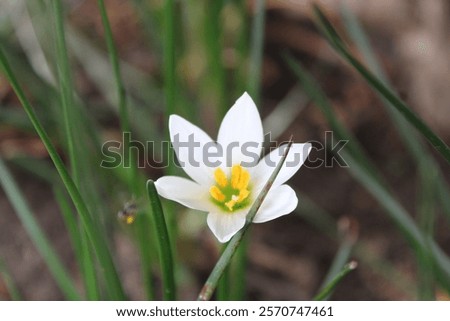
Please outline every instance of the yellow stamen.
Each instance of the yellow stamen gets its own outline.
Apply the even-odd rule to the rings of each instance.
[[[220,189],[216,186],[212,186],[210,189],[210,195],[216,200],[220,202],[223,202],[225,200],[225,196]]]
[[[232,168],[231,179],[231,184],[234,189],[238,189],[238,184],[239,186],[240,179],[242,172],[242,166],[238,165],[234,165]]]
[[[242,202],[244,200],[249,196],[250,192],[246,189],[241,189],[239,193],[238,202]]]
[[[217,168],[214,172],[215,185],[210,188],[210,194],[213,199],[217,201],[229,211],[231,212],[246,205],[246,200],[250,194],[248,187],[250,180],[250,173],[240,165],[234,165],[231,169],[231,177],[227,177],[225,173],[221,168]]]
[[[221,168],[217,168],[214,173],[214,177],[217,184],[221,187],[226,187],[228,183],[228,181],[226,175],[222,169]]]

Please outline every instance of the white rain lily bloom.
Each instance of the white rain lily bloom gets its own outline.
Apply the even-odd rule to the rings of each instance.
[[[220,242],[225,243],[244,226],[247,214],[253,203],[281,159],[286,145],[277,148],[261,159],[263,136],[262,122],[256,106],[248,94],[244,93],[227,113],[220,126],[217,142],[213,141],[204,131],[177,115],[170,115],[169,126],[171,141],[180,164],[186,173],[192,180],[174,176],[165,176],[158,179],[155,183],[158,193],[162,196],[196,210],[208,212],[207,221],[208,226]],[[284,164],[260,208],[253,220],[254,223],[263,223],[290,213],[296,208],[298,200],[294,190],[284,183],[297,172],[306,159],[311,149],[311,143],[300,144],[294,143],[291,147]]]

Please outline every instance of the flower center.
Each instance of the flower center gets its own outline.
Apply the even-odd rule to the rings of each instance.
[[[250,176],[249,172],[240,165],[234,165],[231,170],[231,176],[229,179],[221,168],[217,168],[214,173],[215,183],[210,189],[210,194],[214,202],[221,207],[230,212],[243,208],[249,204],[249,193],[250,195],[249,186]]]

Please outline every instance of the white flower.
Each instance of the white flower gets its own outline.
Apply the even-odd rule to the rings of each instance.
[[[165,176],[158,179],[155,183],[158,193],[162,196],[193,209],[208,212],[207,221],[209,227],[220,242],[226,242],[244,226],[248,211],[280,160],[287,145],[281,146],[260,159],[263,140],[263,131],[261,119],[256,106],[248,94],[244,93],[227,113],[221,123],[216,143],[201,129],[177,115],[171,115],[169,121],[170,137],[178,159],[183,169],[192,180],[174,176]],[[294,175],[305,161],[312,147],[309,143],[292,145],[284,164],[260,208],[253,220],[254,223],[262,223],[290,213],[296,208],[298,200],[293,189],[284,183]]]

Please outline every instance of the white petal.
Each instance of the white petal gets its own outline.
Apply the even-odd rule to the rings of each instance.
[[[298,201],[295,191],[287,185],[282,185],[277,187],[273,187],[268,193],[264,201],[259,210],[253,219],[253,223],[263,223],[275,219],[279,217],[290,213],[297,207]]]
[[[256,105],[248,94],[244,93],[235,103],[227,113],[222,122],[219,131],[217,141],[223,148],[227,163],[226,166],[231,166],[242,162],[247,163],[252,163],[255,165],[260,156],[263,140],[263,131],[261,119]]]
[[[209,191],[200,185],[194,182],[184,178],[175,176],[163,176],[156,181],[155,184],[158,194],[165,198],[175,201],[187,207],[198,210],[208,212],[215,208],[213,204],[209,199]]]
[[[210,212],[207,217],[207,223],[209,227],[218,240],[222,243],[228,242],[234,234],[235,234],[245,225],[246,215],[247,211],[231,213]]]
[[[291,145],[291,147],[284,163],[273,185],[275,187],[284,183],[292,177],[300,168],[306,160],[311,149],[311,143],[306,143],[302,144],[296,143]],[[287,145],[283,145],[268,154],[263,158],[261,160],[255,168],[251,169],[251,177],[257,189],[265,184],[273,172],[275,168],[280,161]]]
[[[206,154],[203,153],[207,149],[211,152],[217,148],[217,146],[205,132],[185,119],[177,115],[171,115],[169,121],[169,127],[171,140],[177,156],[180,165],[189,176],[195,181],[200,184],[210,185],[213,179],[213,169],[219,165],[210,165],[215,160],[206,159]]]

